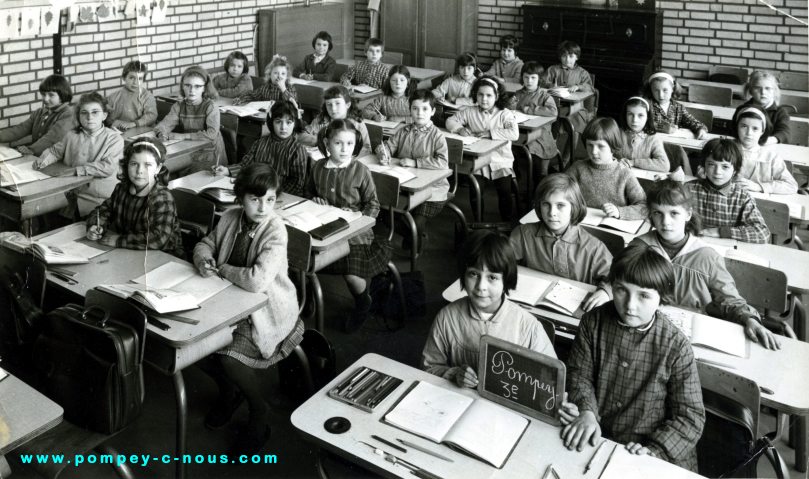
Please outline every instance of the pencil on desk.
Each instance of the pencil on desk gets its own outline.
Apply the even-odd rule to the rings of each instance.
[[[607,441],[603,440],[600,445],[596,448],[596,450],[590,460],[585,467],[584,473],[586,474],[589,471],[598,455],[604,445]]]

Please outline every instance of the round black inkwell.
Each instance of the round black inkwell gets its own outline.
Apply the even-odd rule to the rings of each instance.
[[[341,434],[347,432],[351,428],[351,424],[349,420],[343,417],[333,417],[325,421],[324,426],[327,432],[334,434]]]

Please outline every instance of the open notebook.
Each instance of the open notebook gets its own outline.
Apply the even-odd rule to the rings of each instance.
[[[399,166],[394,166],[390,165],[386,166],[375,164],[368,164],[367,167],[371,171],[388,175],[398,178],[400,183],[404,183],[416,177],[416,175],[407,168]]]
[[[158,138],[153,130],[148,132],[142,133],[138,135],[132,136],[128,139],[132,140],[140,138]],[[172,140],[160,140],[164,146],[167,146],[184,141],[179,139]]]
[[[653,478],[658,479],[695,479],[703,477],[688,470],[666,463],[661,459],[646,455],[639,455],[631,454],[622,443],[611,446],[612,452],[599,479]],[[594,479],[599,477],[593,474]]]
[[[312,201],[307,200],[285,209],[281,208],[276,209],[276,213],[283,218],[286,223],[300,230],[307,232],[338,219],[341,218],[345,220],[349,223],[358,219],[362,216],[362,212],[358,211],[348,211],[328,205],[320,205]]]
[[[222,203],[232,203],[236,201],[236,197],[233,191],[233,179],[227,176],[214,179],[209,175],[189,175],[175,180],[171,182],[171,188],[180,191],[184,191],[206,197]]]
[[[692,346],[699,346],[744,358],[749,357],[749,345],[743,329],[740,325],[716,318],[702,317],[696,320],[693,313],[666,306],[660,306],[660,311],[689,338]]]
[[[552,310],[578,318],[584,316],[580,306],[590,292],[561,279],[550,280],[537,277],[520,274],[517,283],[517,288],[508,295],[509,299],[515,302]],[[460,289],[460,283],[457,279],[444,293],[444,298],[451,302],[466,296],[468,292]]]
[[[253,116],[266,116],[266,114],[271,108],[274,103],[273,101],[258,101],[256,102],[251,102],[244,105],[224,105],[219,107],[220,112],[225,113],[230,113],[240,117]]]
[[[606,227],[631,234],[642,234],[651,230],[651,224],[643,220],[623,220],[607,217],[602,210],[588,207],[586,215],[581,224],[585,225]],[[531,210],[519,220],[521,224],[537,223],[539,220],[535,210]]]
[[[86,235],[86,223],[75,223],[50,236],[36,240],[16,235],[5,240],[3,244],[13,250],[24,253],[28,251],[48,265],[69,264],[79,264],[88,263],[91,259],[114,248],[99,245],[94,242],[92,246],[83,241]]]
[[[529,420],[516,413],[485,399],[480,398],[474,399],[426,382],[416,382],[415,386],[384,416],[383,421],[409,432],[471,455],[498,468],[502,468],[511,453],[516,446],[529,424]]]
[[[159,313],[167,313],[198,308],[201,303],[217,294],[233,283],[216,275],[204,278],[193,265],[171,261],[126,284],[110,285],[100,285],[96,288],[126,299],[130,297],[145,304]]]
[[[23,155],[18,151],[14,149],[4,146],[0,146],[0,161],[12,160],[13,159],[19,158]]]
[[[16,186],[52,177],[44,172],[33,169],[33,162],[17,165],[13,165],[6,163],[0,163],[0,187]]]

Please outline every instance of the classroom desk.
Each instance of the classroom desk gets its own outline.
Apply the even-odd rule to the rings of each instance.
[[[597,228],[615,235],[621,236],[624,240],[625,245],[628,245],[634,238],[651,230],[652,227],[647,220],[640,229],[638,233],[627,233],[616,229],[600,227],[602,226],[579,224],[582,226],[586,226],[589,228]],[[539,218],[537,215],[536,210],[532,208],[519,220],[520,224],[534,223],[539,222]],[[587,207],[588,211],[593,212],[598,212],[601,210]]]
[[[202,303],[198,309],[176,313],[181,316],[200,321],[196,325],[160,318],[163,322],[171,326],[170,330],[164,331],[148,323],[147,332],[149,339],[144,355],[145,361],[172,379],[175,391],[177,416],[176,441],[176,457],[182,457],[186,450],[187,420],[186,394],[182,370],[232,342],[232,331],[237,323],[268,303],[266,295],[249,292],[235,285],[231,286]],[[77,284],[68,284],[48,274],[47,287],[62,290],[83,301],[86,292],[100,284],[120,284],[125,283],[171,261],[184,263],[185,262],[161,251],[141,251],[117,248],[92,259],[88,264],[68,265],[67,269],[76,273],[73,277]],[[176,477],[185,478],[185,466],[182,461],[177,461]],[[45,237],[60,230],[56,230],[37,237]]]
[[[64,193],[89,183],[94,179],[90,176],[72,176],[70,177],[53,177],[23,184],[16,187],[8,187],[0,188],[0,216],[21,224],[22,231],[26,236],[30,234],[30,220],[35,217],[64,208],[68,203]],[[12,165],[20,165],[31,163],[38,158],[34,156],[28,155],[6,162]]]
[[[186,168],[192,164],[194,154],[209,145],[209,142],[205,140],[184,140],[179,142],[166,146],[167,153],[165,162],[167,169],[171,172],[175,172]],[[130,129],[122,132],[122,136],[127,143],[135,142],[131,137],[152,131],[154,127],[147,127],[143,126]]]
[[[434,184],[452,175],[452,170],[448,168],[443,170],[418,168],[405,168],[416,177],[400,184],[400,193],[397,205],[394,209],[395,212],[402,214],[411,233],[412,245],[418,245],[418,234],[414,220],[410,212],[429,199],[432,193],[429,188]],[[379,161],[376,155],[366,155],[356,160],[368,165],[378,165]],[[417,271],[417,247],[411,247],[411,271]],[[390,164],[398,166],[398,159],[394,158]],[[382,210],[387,210],[387,205],[382,205]]]
[[[316,329],[323,334],[325,330],[325,320],[322,289],[316,273],[325,267],[346,256],[350,249],[348,242],[351,238],[371,229],[376,223],[376,219],[366,216],[361,216],[360,218],[349,223],[349,228],[321,241],[311,237],[311,252],[309,258],[302,258],[302,261],[308,263],[308,271],[301,271],[308,276],[312,284],[316,318]],[[168,187],[172,190],[184,182],[192,182],[200,187],[222,178],[206,172],[197,172],[191,175],[171,181]],[[303,199],[286,193],[282,193],[275,205],[276,209]],[[238,207],[234,204],[225,204],[219,203],[216,210]],[[290,249],[293,253],[299,251],[295,249]]]
[[[588,445],[582,452],[570,451],[564,447],[559,428],[529,417],[528,427],[502,469],[497,469],[483,462],[444,446],[379,421],[414,381],[423,381],[480,400],[479,394],[473,389],[459,387],[447,380],[376,354],[366,354],[292,413],[291,422],[303,438],[375,473],[387,478],[414,478],[407,468],[394,465],[373,452],[371,448],[358,442],[363,441],[373,444],[383,450],[412,463],[440,478],[490,479],[501,478],[540,478],[551,463],[562,478],[583,477],[598,478],[608,462],[609,452],[617,444],[609,440],[592,466],[592,471],[583,476],[584,469],[596,449]],[[404,380],[371,414],[328,397],[327,392],[363,365]],[[371,439],[373,433],[389,440],[400,438],[411,441],[450,458],[455,462],[449,462],[410,448],[406,454]],[[344,434],[330,434],[323,427],[324,421],[335,416],[347,418],[351,423],[351,428]],[[699,477],[666,462],[660,461],[660,471],[683,474],[683,479]]]
[[[482,198],[480,186],[474,174],[477,171],[491,163],[491,157],[482,158],[505,144],[506,140],[497,140],[481,138],[469,145],[465,144],[463,148],[464,158],[463,162],[458,167],[458,173],[467,175],[471,187],[477,199]],[[475,221],[482,221],[482,201],[477,201],[477,208],[472,211],[475,216]]]
[[[411,78],[418,81],[418,88],[423,88],[430,89],[432,85],[431,81],[447,74],[443,71],[423,68],[407,66],[408,71],[410,72]],[[357,60],[351,59],[337,59],[336,63],[348,66],[354,66]],[[385,63],[389,68],[395,65]]]
[[[809,147],[787,144],[778,143],[773,145],[768,145],[767,148],[772,149],[783,159],[792,162],[794,166],[801,168],[805,168],[809,167]],[[692,138],[685,138],[664,133],[655,133],[660,136],[663,142],[666,143],[678,145],[687,150],[694,151],[701,151],[707,141],[717,138],[730,138],[720,135],[708,133],[705,139],[700,140]]]
[[[559,116],[569,116],[583,107],[582,102],[586,99],[594,96],[594,92],[577,91],[569,94],[567,97],[555,97],[560,104],[560,109]],[[523,84],[512,82],[504,82],[506,91],[509,93],[514,93],[523,88]]]
[[[0,408],[3,412],[0,416],[0,477],[7,477],[12,473],[4,456],[18,447],[61,423],[64,409],[14,376],[10,374],[0,381]]]
[[[681,86],[687,88],[691,85],[697,85],[715,87],[730,88],[736,97],[744,99],[744,85],[738,84],[733,84],[703,80],[682,78],[677,80]],[[809,92],[806,91],[781,89],[781,94],[785,95],[809,98]]]
[[[805,470],[807,459],[807,418],[809,414],[809,397],[806,393],[806,386],[809,382],[809,369],[804,366],[809,363],[809,343],[784,337],[779,337],[782,346],[780,351],[772,351],[748,340],[750,354],[748,358],[741,358],[697,346],[693,348],[696,357],[715,361],[735,367],[737,373],[756,382],[759,386],[774,391],[773,395],[761,393],[761,404],[775,409],[782,413],[800,416],[796,422],[795,439],[796,468]],[[578,330],[580,319],[539,308],[524,305],[522,306],[536,316],[552,320],[557,330],[557,334],[563,337],[573,338]],[[457,280],[443,292],[443,298],[452,302],[465,294],[460,291],[460,284]],[[558,277],[519,266],[518,276],[531,276],[549,280],[559,279]],[[591,292],[597,287],[567,279],[563,280]],[[714,321],[717,319],[690,311],[698,321]],[[669,306],[660,308],[665,310],[669,308],[674,311],[683,311],[679,308]],[[762,250],[758,249],[750,252],[761,254]]]
[[[736,110],[734,107],[723,107],[714,105],[710,105],[692,102],[681,101],[680,103],[684,106],[688,107],[704,109],[712,111],[714,119],[727,120],[731,120]],[[802,122],[809,123],[809,118],[791,115],[790,119]]]

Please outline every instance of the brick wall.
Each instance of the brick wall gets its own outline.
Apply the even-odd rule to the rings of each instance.
[[[775,71],[807,72],[808,35],[807,27],[772,10],[755,0],[697,0],[665,1],[657,0],[656,7],[664,10],[663,53],[662,65],[676,77],[706,78],[710,65],[738,66]],[[520,0],[479,0],[478,49],[480,63],[487,66],[499,56],[498,38],[503,35],[512,34],[522,38],[522,22],[520,6],[527,2]],[[767,0],[770,4],[798,18],[807,20],[807,0]]]
[[[95,90],[108,94],[121,86],[120,71],[126,62],[135,58],[148,62],[150,71],[147,77],[147,88],[157,94],[176,90],[181,72],[188,66],[197,64],[207,68],[221,68],[224,59],[231,50],[240,50],[253,60],[253,28],[256,22],[256,11],[261,8],[283,7],[303,4],[301,0],[174,0],[169,4],[166,22],[146,27],[135,27],[133,17],[102,23],[77,24],[73,31],[62,34],[63,72],[72,82],[74,96]],[[53,73],[53,42],[52,35],[0,41],[0,129],[21,122],[40,106],[38,88],[41,80]],[[26,6],[48,5],[48,1],[26,2]]]

